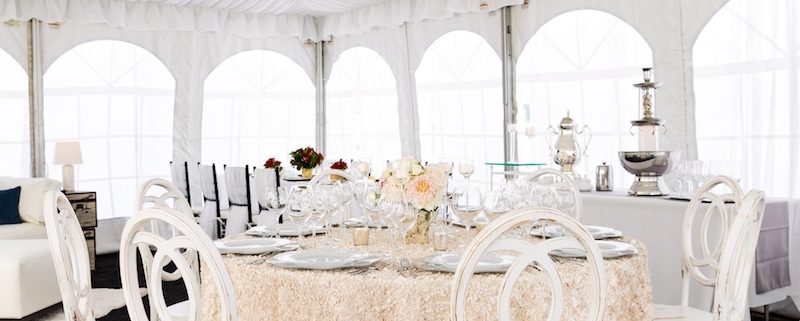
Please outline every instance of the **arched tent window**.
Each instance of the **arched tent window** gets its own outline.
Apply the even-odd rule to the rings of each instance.
[[[0,120],[0,156],[0,176],[16,176],[25,177],[30,176],[30,164],[29,157],[30,153],[29,126],[28,87],[28,81],[26,71],[5,51],[0,50],[0,75],[4,75],[0,79]]]
[[[53,147],[57,140],[78,140],[81,144],[83,163],[76,167],[76,184],[78,189],[96,191],[98,195],[98,218],[131,216],[134,212],[130,202],[143,180],[155,177],[169,177],[169,162],[172,157],[173,113],[175,81],[171,74],[159,59],[143,48],[121,41],[102,40],[84,43],[65,53],[52,64],[44,75],[44,121],[49,177],[61,179],[61,167],[53,164]]]
[[[326,128],[327,132],[326,149],[330,160],[341,158],[358,159],[364,157],[371,158],[375,166],[374,173],[380,173],[384,161],[399,159],[401,154],[397,100],[396,83],[391,69],[381,56],[374,51],[364,47],[356,47],[343,52],[334,64],[326,86]]]
[[[474,182],[489,182],[488,170],[481,170],[485,161],[502,161],[504,157],[503,138],[502,64],[500,58],[490,45],[479,35],[466,31],[453,31],[441,36],[427,49],[415,74],[417,90],[421,155],[424,161],[437,162],[439,158],[449,158],[458,163],[459,159],[472,159],[477,169],[473,177]]]
[[[592,10],[580,10],[562,14],[544,24],[528,42],[517,60],[517,120],[521,127],[532,127],[538,131],[537,136],[528,137],[523,129],[518,130],[519,159],[553,163],[543,131],[551,125],[555,128],[568,111],[577,124],[588,125],[593,134],[588,150],[588,156],[581,160],[576,169],[581,175],[591,175],[595,166],[603,162],[618,164],[617,151],[635,147],[635,141],[630,132],[630,120],[638,119],[639,105],[638,90],[631,85],[642,81],[641,67],[652,67],[652,50],[637,31],[620,19],[608,13]],[[615,181],[618,186],[626,186],[633,179],[623,171],[615,171]],[[656,101],[656,114],[660,108]],[[658,69],[654,77],[658,80]]]
[[[696,128],[699,158],[705,161],[735,161],[739,168],[744,187],[764,189],[770,196],[789,197],[800,197],[800,122],[800,80],[800,70],[800,24],[796,21],[800,13],[800,5],[790,0],[758,1],[730,0],[709,22],[698,37],[693,50]]]
[[[306,146],[315,146],[315,88],[305,71],[296,63],[286,56],[272,51],[255,50],[239,53],[222,62],[205,80],[202,133],[202,162],[207,163],[211,162],[238,165],[261,165],[269,157],[287,160],[289,151]]]

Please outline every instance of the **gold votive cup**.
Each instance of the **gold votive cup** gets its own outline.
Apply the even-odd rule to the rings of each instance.
[[[365,246],[369,244],[369,232],[370,232],[368,227],[358,227],[360,228],[356,228],[352,229],[353,237],[353,245],[358,246]]]

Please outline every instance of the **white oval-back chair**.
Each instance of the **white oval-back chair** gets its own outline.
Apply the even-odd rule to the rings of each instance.
[[[580,222],[583,206],[583,202],[580,193],[580,191],[575,181],[568,175],[558,170],[550,169],[538,169],[524,178],[531,184],[536,184],[539,180],[548,176],[552,176],[554,180],[552,184],[556,191],[559,195],[563,193],[571,195],[574,201],[574,206],[568,214]]]
[[[329,180],[332,175],[337,175],[343,178],[348,181],[353,182],[357,181],[357,178],[351,174],[345,171],[336,169],[327,169],[322,171],[316,175],[310,180],[309,185],[319,184],[320,183],[325,182],[325,178]]]
[[[194,220],[193,210],[179,188],[170,182],[160,178],[153,178],[142,184],[138,192],[136,204],[136,212],[150,208],[156,208],[164,210],[171,210],[189,219]],[[148,283],[153,261],[153,254],[149,246],[141,245],[139,248],[146,280]],[[148,231],[158,231],[159,236],[176,237],[180,235],[178,231],[171,227],[165,224],[160,224],[156,221],[152,221]],[[185,306],[189,303],[185,301],[169,306],[173,317],[183,319],[188,312]],[[196,264],[197,256],[196,252],[192,251],[185,251],[184,255],[187,261],[193,269],[193,275],[198,278],[199,272]],[[177,270],[171,272],[163,270],[161,272],[162,280],[170,282],[178,280],[182,278],[181,271]],[[154,297],[148,297],[152,300]]]
[[[161,208],[150,208],[141,211],[129,219],[122,233],[120,248],[120,263],[121,279],[129,316],[134,321],[166,320],[172,321],[176,312],[166,305],[161,281],[165,272],[162,267],[172,261],[183,277],[183,281],[188,293],[188,303],[181,307],[188,309],[188,321],[200,320],[201,305],[214,304],[214,302],[201,302],[200,281],[193,272],[193,268],[186,256],[185,252],[196,252],[207,276],[203,281],[211,284],[217,290],[220,315],[218,321],[237,321],[235,292],[230,277],[220,254],[211,240],[197,224],[183,214]],[[145,310],[142,298],[138,295],[139,285],[137,262],[137,250],[143,248],[154,248],[153,260],[147,275],[148,295],[152,298],[150,308],[151,317],[149,319]],[[149,229],[154,223],[167,225],[176,232],[175,236],[165,238]]]
[[[716,317],[715,321],[742,321],[750,311],[747,303],[751,274],[755,260],[756,250],[765,208],[765,195],[763,191],[752,190],[743,199],[738,213],[733,221],[728,233],[728,237],[720,258],[720,265],[715,293],[716,311],[712,314]]]
[[[497,304],[498,320],[506,321],[511,320],[511,297],[515,282],[532,263],[547,275],[550,283],[552,302],[547,320],[551,321],[560,320],[564,309],[563,287],[557,264],[550,258],[549,253],[554,250],[564,248],[580,249],[586,252],[590,283],[586,295],[590,299],[588,320],[593,321],[602,320],[605,313],[606,287],[605,269],[601,252],[589,232],[576,220],[555,209],[549,208],[525,208],[512,211],[499,217],[483,228],[467,247],[455,273],[451,293],[451,312],[453,321],[466,320],[466,302],[468,285],[480,258],[486,253],[493,251],[511,251],[520,254],[505,274]],[[504,234],[513,228],[531,223],[557,225],[565,229],[565,236],[549,239],[534,243],[529,239],[503,238]]]
[[[45,224],[61,294],[63,307],[67,320],[84,321],[91,321],[95,320],[92,304],[91,270],[86,241],[79,221],[70,203],[63,193],[51,191],[45,195],[45,202],[43,206]]]
[[[687,207],[682,224],[682,245],[683,249],[681,302],[680,306],[660,305],[655,305],[653,313],[656,320],[663,319],[695,318],[705,316],[708,312],[689,307],[689,293],[692,280],[705,287],[715,287],[717,281],[720,264],[720,256],[724,247],[731,224],[742,202],[743,193],[739,185],[729,177],[718,176],[709,180],[694,194]],[[699,244],[695,243],[696,232],[699,232]],[[718,223],[714,223],[713,217],[717,217]],[[719,235],[712,241],[713,234]]]

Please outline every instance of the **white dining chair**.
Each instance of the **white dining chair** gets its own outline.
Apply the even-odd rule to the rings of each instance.
[[[263,168],[254,168],[253,170],[254,174],[256,199],[258,207],[258,214],[254,221],[260,225],[266,225],[265,222],[269,222],[272,217],[269,216],[274,215],[278,215],[278,213],[271,213],[266,194],[268,190],[276,190],[280,185],[280,180],[278,170],[274,168],[267,169]]]
[[[728,233],[728,237],[720,258],[720,265],[715,293],[716,308],[713,314],[716,321],[742,321],[750,312],[747,302],[752,269],[755,262],[756,249],[758,241],[765,209],[765,195],[763,191],[753,190],[746,195],[742,201],[739,211],[734,220]]]
[[[191,163],[187,161],[181,162],[176,162],[170,161],[171,174],[172,184],[177,187],[180,192],[186,199],[190,206],[195,217],[199,217],[202,211],[202,196],[200,199],[196,199],[202,192],[197,190],[197,185],[200,181],[198,176],[197,167],[197,163]]]
[[[199,219],[200,225],[205,232],[213,238],[220,238],[224,236],[225,222],[229,215],[229,211],[221,196],[223,194],[221,190],[223,185],[220,181],[215,163],[210,165],[198,165],[204,201],[202,212]]]
[[[120,265],[121,281],[129,316],[132,321],[177,320],[173,315],[185,315],[187,320],[199,320],[203,304],[219,304],[219,321],[234,321],[238,319],[237,314],[235,292],[230,277],[220,254],[212,241],[198,225],[181,213],[166,209],[156,207],[142,210],[129,219],[123,230],[120,246]],[[180,271],[188,296],[188,300],[179,305],[167,306],[161,282],[165,271],[161,268],[171,262]],[[142,297],[138,295],[140,281],[137,262],[137,252],[143,248],[154,249],[153,258],[147,282],[147,292],[150,299],[150,319],[145,309]],[[186,256],[187,251],[196,253],[203,267],[204,273],[203,283],[215,289],[217,294],[218,302],[202,302],[200,280],[193,271],[193,266]],[[166,238],[157,233],[153,233],[149,228],[154,225],[166,225],[176,231],[175,235]]]
[[[606,307],[606,284],[605,269],[601,253],[590,233],[576,220],[555,209],[549,208],[524,208],[509,212],[497,218],[482,229],[467,247],[456,270],[451,290],[451,320],[456,321],[467,320],[466,313],[468,285],[480,258],[486,253],[494,251],[511,251],[520,254],[504,275],[497,306],[498,320],[507,321],[512,319],[510,310],[512,291],[518,278],[532,264],[548,275],[552,297],[548,321],[561,320],[564,308],[563,286],[557,265],[548,254],[554,250],[568,248],[581,250],[587,252],[587,259],[589,282],[586,295],[590,300],[588,317],[583,320],[597,321],[603,319]],[[534,243],[530,239],[514,238],[503,238],[504,234],[519,226],[532,224],[558,225],[565,229],[564,236],[549,239]]]
[[[56,274],[61,294],[64,312],[67,320],[86,321],[91,321],[95,320],[92,304],[91,270],[86,241],[79,221],[69,201],[63,193],[51,191],[46,194],[43,206],[45,225],[55,267]]]
[[[583,208],[583,203],[577,183],[568,175],[558,170],[550,169],[538,169],[524,178],[531,184],[543,184],[542,180],[551,176],[553,180],[550,184],[561,197],[570,197],[573,199],[574,205],[569,209],[568,214],[577,220],[580,221]]]
[[[138,192],[136,204],[136,213],[149,208],[156,208],[164,210],[170,210],[194,221],[194,216],[190,205],[181,192],[178,187],[163,179],[159,178],[153,178],[142,184]],[[142,264],[146,281],[149,282],[153,261],[153,253],[150,247],[142,245],[139,249],[142,260]],[[175,237],[179,235],[177,231],[170,226],[153,221],[149,228],[151,232],[156,231],[163,237]],[[195,252],[191,251],[187,251],[183,253],[189,263],[193,268],[192,272],[195,277],[198,277],[199,273],[196,262],[197,256]],[[177,270],[171,272],[161,270],[162,281],[172,282],[182,278],[181,271]],[[172,318],[185,319],[185,315],[178,314],[189,312],[178,307],[189,303],[185,301],[176,304],[171,310],[173,313]],[[152,300],[154,297],[148,297]]]
[[[137,212],[143,209],[158,206],[172,209],[182,213],[188,217],[195,217],[188,199],[183,195],[183,191],[176,185],[164,179],[158,178],[154,178],[146,181],[139,188],[136,201],[136,210]]]
[[[316,184],[330,182],[330,177],[333,175],[338,175],[346,180],[354,183],[357,179],[355,176],[345,171],[336,169],[327,169],[322,171],[316,175],[310,180],[309,185],[314,185]]]
[[[254,187],[249,166],[225,166],[225,177],[229,208],[229,214],[226,220],[224,233],[227,235],[233,235],[242,233],[246,230],[254,225],[253,216],[258,213],[258,209],[254,201],[253,194]]]
[[[716,287],[721,255],[732,222],[737,213],[742,202],[743,193],[739,185],[733,179],[723,176],[717,176],[707,181],[692,197],[685,212],[682,227],[682,248],[683,252],[682,267],[682,288],[680,305],[654,305],[653,314],[655,320],[683,318],[705,318],[709,311],[700,310],[689,307],[690,286],[693,281],[704,287]],[[699,222],[699,245],[695,243],[696,228]],[[716,215],[719,224],[711,224]],[[711,239],[714,234],[718,234],[715,240]],[[696,249],[700,250],[699,254]]]

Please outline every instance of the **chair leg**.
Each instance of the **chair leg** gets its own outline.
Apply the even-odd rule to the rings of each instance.
[[[770,316],[769,305],[764,305],[764,311],[765,321],[769,321],[770,320]]]

